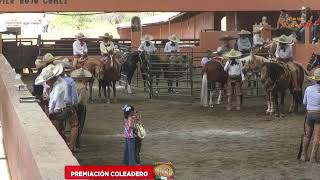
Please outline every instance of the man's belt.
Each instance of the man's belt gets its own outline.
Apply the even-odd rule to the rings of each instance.
[[[60,109],[54,110],[54,113],[52,114],[57,114],[62,112],[67,108],[62,108]]]

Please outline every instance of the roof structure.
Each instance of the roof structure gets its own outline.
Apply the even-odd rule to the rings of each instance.
[[[66,1],[37,1],[37,3],[21,4],[22,1],[3,1],[8,3],[1,4],[1,8],[0,12],[116,12],[132,12],[153,11],[174,12],[197,11],[270,11],[277,11],[280,9],[285,9],[291,11],[298,10],[303,6],[308,6],[315,10],[320,10],[320,5],[319,0],[196,0],[174,0],[176,1],[168,0],[109,0],[106,4],[106,0],[70,0]]]

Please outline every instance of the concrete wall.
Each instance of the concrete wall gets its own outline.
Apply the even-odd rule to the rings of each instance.
[[[1,96],[0,101],[0,118],[3,128],[3,134],[6,153],[7,153],[8,163],[12,180],[41,180],[43,179],[58,180],[64,179],[64,167],[67,165],[78,165],[78,162],[69,150],[67,146],[45,114],[38,105],[37,103],[19,103],[19,97],[28,96],[32,95],[27,91],[17,91],[15,85],[16,84],[22,83],[22,81],[15,81],[15,73],[3,55],[0,53],[0,92]]]
[[[320,54],[320,44],[316,45],[312,44],[295,44],[294,47],[293,51],[294,53],[295,61],[297,61],[304,65],[304,67],[306,67],[311,57],[312,53]]]
[[[155,37],[153,38],[160,39],[165,39],[170,35],[174,33],[178,35],[181,39],[190,39],[194,38],[198,39],[200,37],[200,33],[202,29],[213,29],[214,27],[214,13],[212,12],[204,12],[197,15],[188,18],[180,22],[172,22],[169,27],[169,22],[164,23],[160,24],[156,24],[152,25],[142,26],[142,34],[150,34]],[[121,39],[130,39],[131,37],[131,27],[126,27],[124,28],[118,28],[118,32]]]
[[[204,51],[209,49],[215,51],[220,46],[222,42],[218,40],[222,37],[225,35],[229,35],[233,37],[239,37],[238,32],[239,31],[225,31],[227,32],[221,31],[210,31],[206,32],[201,32],[200,35],[200,48]],[[232,41],[231,42],[232,48],[236,40]]]

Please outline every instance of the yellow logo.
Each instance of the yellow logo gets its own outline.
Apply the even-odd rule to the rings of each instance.
[[[159,163],[155,163],[154,171],[155,175],[155,176],[172,177],[174,176],[175,172],[175,170],[173,164],[169,162],[166,163],[162,162],[157,162]]]

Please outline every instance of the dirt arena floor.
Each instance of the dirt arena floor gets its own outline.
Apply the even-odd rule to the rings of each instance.
[[[121,107],[127,103],[134,104],[142,116],[143,122],[147,130],[147,136],[143,143],[141,155],[143,165],[151,165],[155,162],[172,162],[176,169],[176,179],[181,180],[246,179],[244,180],[271,179],[320,179],[320,165],[300,162],[296,159],[303,129],[304,113],[302,112],[297,115],[288,115],[284,118],[276,118],[271,121],[264,115],[265,107],[265,100],[261,97],[244,99],[244,105],[243,110],[239,112],[235,111],[227,112],[223,105],[207,108],[200,107],[199,100],[188,98],[166,97],[150,100],[147,95],[139,92],[133,95],[128,95],[123,90],[118,93],[118,103],[109,104],[101,103],[89,103],[86,123],[84,131],[81,152],[75,155],[81,165],[118,165],[122,163],[124,140],[122,136],[122,121],[123,117]]]

